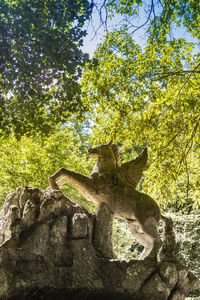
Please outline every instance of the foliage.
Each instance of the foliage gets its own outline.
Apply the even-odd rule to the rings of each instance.
[[[68,168],[88,175],[92,168],[94,161],[87,159],[86,150],[88,146],[88,137],[87,133],[83,134],[84,130],[83,126],[79,126],[71,122],[69,128],[61,128],[54,132],[54,134],[46,138],[41,138],[39,135],[30,137],[23,137],[19,142],[14,136],[10,136],[7,140],[1,140],[0,174],[0,198],[2,203],[7,194],[15,190],[20,186],[24,187],[28,185],[42,189],[46,189],[48,186],[48,177],[62,167]],[[93,210],[94,206],[89,205],[85,200],[75,189],[68,185],[63,186],[63,192],[71,199],[81,204],[91,210]]]
[[[118,258],[124,260],[138,259],[140,254],[142,253],[143,247],[144,246],[142,246],[136,242],[128,228],[128,226],[125,220],[117,219],[115,217],[113,225],[113,240],[114,250]]]
[[[97,65],[88,64],[83,79],[82,84],[85,94],[84,103],[89,106],[94,123],[93,135],[99,138],[104,135],[104,139],[108,139],[111,135],[116,141],[124,142],[126,146],[123,151],[131,148],[137,150],[142,148],[137,146],[148,145],[150,158],[149,162],[150,166],[147,177],[143,184],[144,190],[154,197],[164,206],[169,202],[183,204],[191,198],[196,206],[200,204],[199,199],[200,193],[199,184],[198,167],[196,163],[200,157],[199,142],[200,97],[199,72],[197,68],[200,64],[200,55],[191,56],[193,45],[181,40],[176,40],[164,44],[156,43],[147,45],[143,50],[134,42],[126,30],[107,33],[104,43],[100,44],[95,54]]]
[[[99,11],[101,24],[108,26],[109,20],[116,16],[116,14],[121,15],[122,19],[118,27],[126,26],[131,34],[134,34],[137,30],[144,29],[151,40],[161,41],[166,40],[169,35],[173,35],[173,29],[183,25],[193,37],[200,39],[199,25],[200,23],[200,14],[199,16],[200,6],[199,1],[193,0],[183,0],[185,1],[177,0],[106,0],[99,3],[95,3]]]
[[[200,209],[194,214],[185,215],[176,213],[176,215],[172,214],[171,216],[173,219],[174,225],[174,229],[176,236],[177,243],[179,251],[179,258],[181,262],[189,267],[189,269],[193,271],[199,279],[200,273],[200,256],[199,247],[200,247],[199,243],[200,221]],[[191,299],[199,299],[200,295],[200,284],[199,288],[191,293],[190,295],[195,297]]]
[[[165,41],[169,34],[172,23],[178,25],[183,23],[191,34],[199,39],[199,2],[192,0],[183,1],[175,0],[166,1],[162,0],[118,0],[92,1],[84,0],[50,0],[46,1],[20,0],[13,1],[5,0],[0,0],[1,13],[0,36],[0,87],[1,91],[0,98],[0,134],[4,136],[13,132],[19,137],[25,134],[31,135],[33,131],[47,133],[58,123],[64,124],[72,113],[79,112],[79,117],[85,115],[87,108],[80,100],[81,91],[79,83],[82,68],[88,56],[82,53],[81,48],[86,31],[83,27],[86,21],[91,17],[92,9],[100,7],[98,12],[103,23],[102,11],[105,10],[105,22],[114,15],[119,14],[123,17],[120,24],[128,30],[130,34],[144,25],[149,24],[147,32],[152,44],[152,40]],[[141,15],[145,18],[144,24],[137,26],[134,18]],[[125,48],[125,41],[121,44]]]
[[[78,83],[81,73],[81,69],[87,57],[81,50],[81,47],[86,31],[82,28],[90,13],[89,1],[85,0],[49,0],[45,1],[31,0],[18,0],[14,1],[6,0],[1,0],[0,3],[1,10],[0,14],[1,18],[0,31],[0,88],[1,92],[0,97],[0,134],[5,135],[13,131],[19,136],[32,131],[39,131],[47,132],[59,122],[65,122],[70,113],[81,110],[80,99],[80,88]]]

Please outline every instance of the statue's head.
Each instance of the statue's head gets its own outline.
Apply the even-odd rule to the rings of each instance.
[[[117,148],[116,144],[113,144],[112,140],[110,140],[108,144],[102,144],[98,146],[91,148],[89,148],[87,154],[89,155],[87,156],[93,157],[99,159],[103,158],[111,161],[109,162],[112,163],[116,166],[120,166],[120,157]]]
[[[109,140],[111,141],[107,144],[101,144],[95,147],[89,148],[87,152],[88,156],[96,158],[101,158],[109,156],[112,156],[113,149],[112,148],[112,140]]]

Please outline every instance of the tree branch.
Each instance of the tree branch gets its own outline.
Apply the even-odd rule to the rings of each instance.
[[[157,78],[153,81],[164,79],[167,78],[171,76],[184,76],[189,73],[190,74],[196,73],[200,73],[200,71],[197,71],[196,68],[193,70],[187,70],[177,71],[173,71],[165,73],[155,73],[155,76],[162,76]]]
[[[139,26],[134,30],[129,34],[132,35],[138,30],[145,26],[149,21],[154,8],[154,5],[153,0],[151,0],[151,6],[149,12],[149,13],[146,20],[143,24]]]
[[[193,144],[193,140],[196,134],[199,123],[198,121],[195,125],[191,135],[188,141],[184,150],[182,150],[183,155],[181,159],[178,164],[179,165],[176,173],[177,175],[180,169],[180,167],[183,161],[186,160],[187,156],[191,149]]]
[[[162,147],[158,153],[157,157],[150,163],[150,165],[155,162],[158,158],[160,156],[161,156],[163,150],[167,148],[174,140],[184,129],[180,129],[171,139],[166,145]]]
[[[198,64],[192,71],[188,76],[185,81],[181,88],[180,89],[178,93],[178,97],[179,95],[180,97],[181,91],[184,87],[190,78],[192,74],[196,72],[197,73],[196,69],[197,70],[199,68],[200,64],[199,62]]]

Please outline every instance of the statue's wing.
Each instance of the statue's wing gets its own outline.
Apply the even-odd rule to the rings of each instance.
[[[146,163],[148,158],[147,147],[145,147],[143,151],[134,159],[122,164],[118,169],[118,175],[120,178],[124,183],[128,183],[130,185],[134,188],[136,188],[137,184],[138,184],[142,177],[143,173],[144,170],[148,169],[148,165]]]

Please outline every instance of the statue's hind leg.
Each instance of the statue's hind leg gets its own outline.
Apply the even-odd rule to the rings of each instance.
[[[151,252],[152,246],[150,245],[149,244],[147,240],[141,225],[135,220],[127,220],[129,228],[133,236],[136,240],[138,242],[142,245],[143,245],[144,249],[139,259],[143,259]]]
[[[159,260],[159,254],[162,244],[162,242],[158,233],[157,228],[155,222],[156,221],[149,218],[143,225],[143,229],[145,238],[147,242],[148,253],[146,253],[142,254],[142,259],[147,258],[153,260]]]
[[[161,240],[158,234],[156,226],[152,221],[153,220],[147,220],[142,226],[138,221],[134,220],[128,220],[127,219],[129,228],[133,236],[138,242],[144,246],[144,249],[141,255],[140,254],[140,259],[143,260],[146,258],[153,260],[157,260],[158,258],[158,254],[162,244]]]

